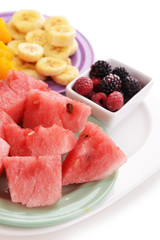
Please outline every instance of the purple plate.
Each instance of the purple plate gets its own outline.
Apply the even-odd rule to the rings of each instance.
[[[83,34],[81,34],[77,29],[76,31],[76,39],[78,42],[79,46],[76,52],[71,58],[72,65],[73,65],[78,68],[80,73],[82,73],[86,70],[93,64],[94,60],[94,54],[93,49],[91,45],[87,39],[85,38]],[[47,80],[46,82],[52,90],[56,91],[60,93],[64,93],[65,91],[65,87],[61,85],[55,83],[51,80]],[[4,13],[0,13],[0,17],[3,17],[4,21],[7,22],[11,20],[12,16],[15,12],[6,12]],[[47,17],[46,15],[45,17]]]

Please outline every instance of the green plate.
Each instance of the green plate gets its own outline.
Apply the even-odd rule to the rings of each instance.
[[[93,208],[99,204],[107,195],[110,191],[114,185],[118,172],[116,172],[103,180],[82,184],[75,184],[63,187],[62,198],[58,202],[51,206],[35,208],[28,208],[20,204],[12,203],[8,194],[4,192],[2,195],[2,189],[0,192],[0,223],[8,225],[16,226],[21,227],[39,227],[53,225],[68,221],[81,215],[86,213]],[[105,131],[105,129],[102,124],[92,117],[90,117],[89,120],[97,124]],[[1,177],[0,182],[0,187],[3,188],[5,184],[5,180]]]

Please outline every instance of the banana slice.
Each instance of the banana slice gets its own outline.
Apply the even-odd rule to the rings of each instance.
[[[78,77],[79,73],[79,72],[77,68],[71,65],[67,65],[64,72],[58,75],[50,77],[58,84],[63,85],[65,86],[73,80]]]
[[[69,25],[69,23],[67,19],[65,17],[61,16],[55,16],[51,17],[45,20],[44,27],[45,30],[47,31],[51,30],[51,28],[57,25]]]
[[[26,73],[34,78],[38,79],[39,80],[44,80],[42,81],[46,80],[46,77],[38,73],[35,68],[35,64],[32,64],[26,63],[22,65],[20,71],[21,69],[21,71]]]
[[[17,56],[15,56],[15,58],[14,56],[12,60],[14,61],[14,62],[18,70],[22,70],[21,69],[24,64],[24,61],[22,60]]]
[[[25,38],[25,34],[18,31],[14,25],[13,25],[12,21],[11,21],[7,23],[7,27],[10,34],[12,38],[13,39],[20,40],[24,40]]]
[[[45,18],[38,12],[34,10],[22,10],[15,13],[12,18],[12,22],[19,32],[26,33],[32,30],[37,29],[42,27],[45,21]]]
[[[78,47],[78,43],[76,39],[74,39],[73,42],[69,47],[69,52],[70,52],[69,56],[75,55],[73,54],[77,51]]]
[[[52,29],[48,31],[48,40],[50,45],[52,45],[60,47],[68,46],[72,44],[75,36],[75,29],[72,27],[68,25],[59,25],[52,27]]]
[[[44,53],[43,47],[37,44],[33,43],[29,43],[25,42],[26,43],[20,43],[18,46],[18,56],[23,60],[27,62],[35,62],[43,56],[43,51]]]
[[[38,72],[39,73],[45,76],[51,76],[55,75],[60,74],[65,70],[66,66],[66,62],[64,60],[53,58],[55,57],[44,57],[40,59],[39,59],[36,65],[36,69]]]
[[[45,44],[44,47],[44,54],[45,56],[49,56],[57,58],[64,59],[68,58],[68,57],[70,53],[69,48],[67,47],[57,47],[49,44]]]
[[[72,63],[71,64],[71,59],[69,57],[65,59],[65,61],[67,65],[71,65]]]
[[[34,30],[27,33],[25,37],[26,41],[27,42],[34,43],[38,44],[42,46],[46,44],[47,42],[47,35],[46,31],[45,31],[41,29],[37,29],[39,30]]]
[[[17,56],[18,54],[18,45],[23,42],[25,41],[22,40],[13,40],[11,41],[7,44],[9,48],[13,51],[14,55]]]

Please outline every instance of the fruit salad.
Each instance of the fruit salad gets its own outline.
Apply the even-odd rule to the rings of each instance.
[[[22,10],[15,13],[10,21],[7,25],[8,29],[11,39],[8,43],[8,47],[13,51],[14,55],[13,59],[18,70],[22,71],[38,79],[42,80],[46,80],[48,77],[58,84],[66,86],[67,84],[78,76],[79,72],[76,67],[72,66],[70,57],[75,53],[78,47],[78,43],[74,36],[76,32],[74,28],[70,26],[69,22],[65,17],[59,16],[53,16],[49,18],[45,19],[43,15],[38,12],[34,10]]]
[[[118,67],[112,68],[110,64],[107,61],[99,60],[94,63],[91,67],[88,77],[81,77],[76,80],[74,84],[73,89],[79,94],[88,98],[92,101],[109,110],[110,111],[114,112],[122,108],[125,103],[132,98],[135,94],[141,90],[142,86],[141,82],[130,74],[128,72],[124,67]]]

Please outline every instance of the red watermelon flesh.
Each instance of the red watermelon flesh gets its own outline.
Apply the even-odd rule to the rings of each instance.
[[[8,143],[4,140],[1,138],[0,139],[0,176],[3,170],[3,162],[2,157],[4,156],[8,156],[10,147]]]
[[[41,125],[44,127],[50,127],[54,124],[56,124],[62,127],[63,126],[60,118],[59,117],[58,108],[56,107],[56,103],[55,103],[49,99],[48,94],[42,94],[40,91],[36,90],[30,90],[27,99],[25,106],[25,108],[23,120],[23,127],[28,128],[30,128],[34,130],[34,128],[40,125]],[[53,111],[53,115],[52,113]]]
[[[26,141],[26,135],[33,131],[30,129],[23,129],[19,126],[14,124],[6,124],[5,126],[4,124],[4,128],[6,139],[6,141],[9,143],[10,147],[10,155],[13,156],[31,156],[31,151],[27,148]]]
[[[28,95],[27,101],[26,102],[24,115],[23,122],[23,126],[26,127],[34,129],[36,127],[40,125],[44,127],[49,127],[55,124],[62,126],[67,129],[69,129],[74,132],[77,132],[83,128],[86,123],[88,117],[91,113],[91,108],[88,106],[84,104],[70,99],[58,93],[53,92],[55,91],[50,91],[46,92],[37,90],[31,90]]]
[[[58,201],[61,196],[61,157],[58,155],[54,156],[30,157],[5,157],[3,160],[8,180],[10,193],[12,201],[18,203],[22,203],[22,205],[26,205],[28,207],[36,207],[49,205],[53,204]]]
[[[125,163],[127,159],[125,155],[120,148],[116,146],[112,139],[101,130],[96,124],[89,122],[88,121],[84,129],[81,133],[74,149],[70,152],[68,154],[63,163],[62,168],[62,184],[65,185],[76,183],[81,183],[99,180],[103,179],[111,174],[116,171],[119,167]]]
[[[4,139],[5,139],[4,126],[4,124],[12,124],[10,123],[16,124],[10,116],[5,112],[1,109],[0,110],[0,137]]]
[[[16,123],[19,123],[22,119],[24,108],[25,99],[16,94],[13,90],[12,91],[6,81],[0,81],[0,108],[4,110]]]
[[[36,79],[23,72],[14,70],[10,70],[8,75],[5,81],[9,83],[9,87],[15,92],[19,95],[23,97],[27,94],[30,89],[35,89],[46,90],[48,86],[45,82]]]
[[[26,142],[27,148],[31,151],[31,155],[35,156],[52,155],[59,154],[63,154],[72,150],[75,145],[77,140],[73,132],[67,129],[62,128],[55,124],[51,127],[47,128],[40,126],[26,136]]]

